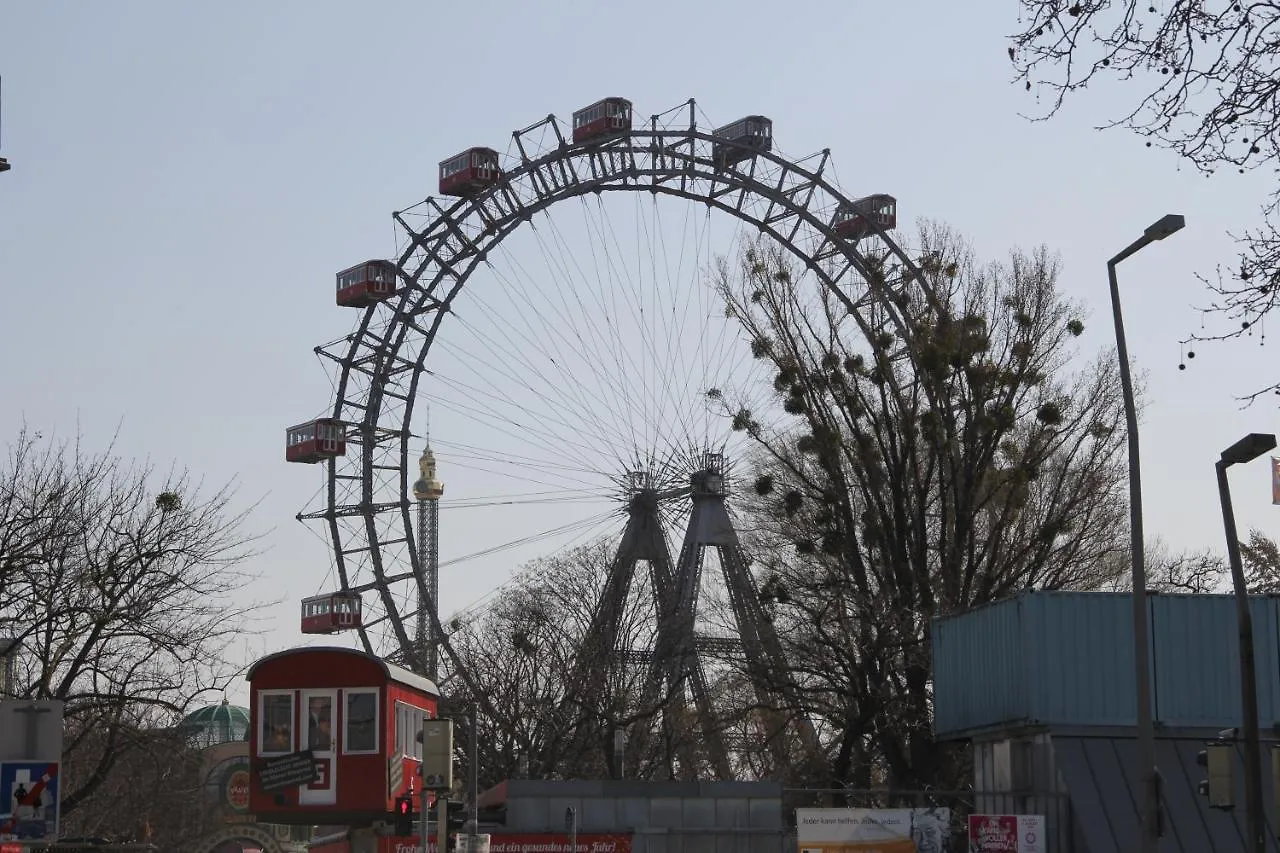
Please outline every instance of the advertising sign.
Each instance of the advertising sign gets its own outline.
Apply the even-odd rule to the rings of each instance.
[[[1046,853],[1043,815],[969,815],[968,821],[969,853]]]
[[[950,808],[909,808],[905,809],[797,809],[797,837],[800,853],[952,853],[950,846]]]
[[[262,790],[268,792],[298,785],[309,785],[320,779],[320,772],[311,749],[260,760],[258,771],[258,777]]]
[[[489,838],[489,853],[574,853],[568,834],[550,833],[490,833]],[[576,853],[632,853],[632,836],[628,834],[601,834],[579,833],[576,839]],[[379,853],[416,853],[420,850],[419,839],[415,837],[383,837],[379,839]],[[435,837],[429,836],[429,853],[438,853]]]
[[[249,804],[249,795],[250,777],[247,763],[233,767],[225,777],[224,792],[224,799],[227,806],[236,813],[243,813],[247,811]]]
[[[58,837],[59,789],[58,780],[59,763],[55,762],[2,762],[0,766],[0,841],[51,841]]]

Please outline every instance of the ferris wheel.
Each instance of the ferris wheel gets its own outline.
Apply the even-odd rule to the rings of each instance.
[[[456,571],[487,586],[498,586],[519,564],[602,536],[616,541],[615,564],[594,624],[600,643],[616,642],[617,613],[630,581],[617,563],[654,565],[651,607],[696,606],[703,557],[684,556],[689,547],[718,546],[738,630],[680,628],[702,645],[736,642],[767,655],[768,627],[743,625],[753,619],[741,585],[751,583],[735,539],[690,533],[694,527],[714,528],[731,514],[735,467],[743,462],[742,437],[731,429],[722,401],[730,389],[750,396],[755,412],[768,410],[770,382],[710,283],[720,262],[732,263],[760,237],[786,249],[810,286],[836,295],[856,318],[881,299],[871,268],[889,256],[914,273],[914,263],[889,235],[896,225],[896,200],[885,193],[847,198],[832,181],[828,151],[792,160],[775,151],[772,121],[756,114],[718,127],[704,122],[694,101],[638,122],[629,101],[613,96],[576,111],[568,128],[553,115],[515,133],[506,152],[474,146],[440,163],[438,195],[394,215],[400,243],[397,259],[364,261],[337,274],[337,304],[361,311],[354,332],[315,351],[332,371],[336,398],[325,416],[288,429],[288,460],[321,464],[325,476],[318,501],[298,518],[322,525],[332,545],[336,592],[308,600],[303,621],[317,630],[355,629],[366,651],[394,656],[409,667],[428,669],[425,645],[444,641],[432,574]],[[429,408],[431,449],[452,480],[440,527],[443,552],[433,567],[418,547],[414,491],[419,457],[427,443]],[[694,577],[681,580],[686,561]]]

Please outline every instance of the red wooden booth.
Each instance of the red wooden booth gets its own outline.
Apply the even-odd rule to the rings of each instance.
[[[422,747],[418,739],[424,717],[435,717],[440,691],[429,679],[352,648],[300,647],[269,655],[252,664],[245,678],[250,682],[250,753],[253,771],[250,775],[249,810],[258,821],[279,824],[336,824],[365,825],[390,815],[396,797],[406,792],[417,777]]]

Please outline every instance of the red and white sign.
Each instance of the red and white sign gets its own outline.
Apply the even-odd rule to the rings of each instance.
[[[247,769],[236,769],[227,778],[225,793],[228,806],[236,812],[244,812],[248,810],[249,800],[250,777]]]
[[[490,853],[573,853],[568,834],[560,833],[490,833]],[[578,833],[576,840],[576,853],[632,853],[632,836],[628,834],[600,834]],[[419,839],[415,837],[384,837],[379,839],[379,853],[419,853]],[[435,837],[431,836],[429,840],[429,853],[438,853]],[[319,848],[312,848],[313,853]]]
[[[970,815],[968,819],[969,853],[1046,853],[1044,818],[1038,815]]]

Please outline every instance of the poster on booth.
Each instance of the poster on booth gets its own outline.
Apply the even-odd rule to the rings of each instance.
[[[58,762],[2,762],[0,766],[0,841],[42,841],[55,840],[58,835],[58,817],[59,795],[58,774],[59,766]]]
[[[1044,817],[1039,815],[970,815],[968,819],[969,853],[1046,853],[1044,825]]]
[[[955,853],[950,846],[950,808],[907,808],[903,809],[797,809],[797,837],[799,853]]]

